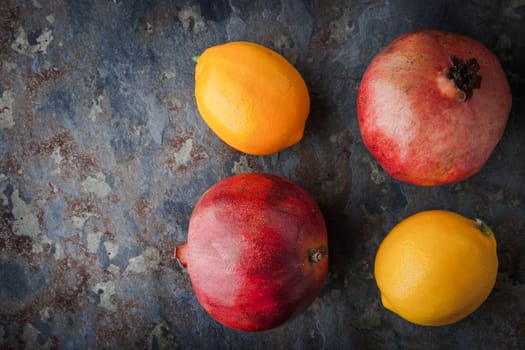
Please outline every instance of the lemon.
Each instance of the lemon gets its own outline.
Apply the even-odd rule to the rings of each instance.
[[[498,266],[495,234],[480,220],[472,220],[453,212],[441,210],[431,210],[418,213],[403,220],[391,230],[380,245],[375,258],[374,273],[384,307],[415,324],[430,326],[446,325],[459,321],[473,312],[486,300],[495,284]]]
[[[310,108],[310,99],[305,81],[294,66],[278,53],[264,46],[249,42],[229,42],[206,49],[197,59],[195,70],[195,94],[197,107],[204,121],[216,135],[231,147],[248,154],[257,155],[269,155],[280,151],[297,143],[302,139]]]

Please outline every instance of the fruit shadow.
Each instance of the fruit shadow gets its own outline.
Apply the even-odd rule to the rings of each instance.
[[[297,147],[302,159],[301,164],[296,170],[296,174],[300,181],[316,198],[323,214],[327,228],[329,251],[329,275],[322,295],[334,295],[333,290],[347,290],[351,288],[370,289],[369,284],[372,279],[374,243],[367,243],[382,227],[381,219],[370,214],[371,219],[361,212],[366,208],[354,203],[363,203],[365,199],[372,204],[366,206],[377,206],[377,201],[370,197],[370,184],[364,179],[365,175],[353,165],[362,154],[361,145],[355,142],[359,136],[354,115],[345,115],[344,111],[355,111],[353,104],[348,102],[340,108],[331,99],[331,94],[319,85],[310,88],[311,98],[311,112],[306,126],[304,139]],[[366,179],[370,177],[366,172]]]

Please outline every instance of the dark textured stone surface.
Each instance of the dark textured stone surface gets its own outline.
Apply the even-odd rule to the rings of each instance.
[[[525,3],[521,1],[351,1],[276,0],[272,1],[149,1],[3,0],[0,9],[0,348],[166,348],[407,349],[516,349],[525,347],[525,120]],[[387,176],[363,146],[357,126],[355,101],[360,78],[373,56],[397,36],[409,30],[429,27],[458,32],[481,41],[498,55],[509,78],[513,95],[513,108],[504,137],[480,173],[464,182],[433,188],[422,188],[400,183]],[[197,302],[187,275],[171,258],[174,244],[184,242],[191,209],[201,194],[216,181],[238,172],[264,171],[288,176],[308,189],[320,203],[328,225],[331,257],[329,279],[321,295],[307,311],[281,328],[259,334],[242,333],[221,326],[207,316]],[[373,258],[380,241],[393,225],[410,214],[429,208],[451,209],[467,216],[485,218],[497,233],[500,268],[495,289],[478,311],[455,325],[435,328],[419,327],[406,322],[382,308],[373,277]],[[304,139],[294,147],[268,157],[247,156],[232,150],[211,133],[198,115],[193,95],[193,57],[212,45],[240,39],[258,42],[278,51],[296,65],[309,86],[312,103]]]

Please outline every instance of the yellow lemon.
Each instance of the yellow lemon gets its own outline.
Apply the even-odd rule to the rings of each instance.
[[[197,107],[203,119],[215,134],[230,146],[245,153],[256,155],[268,155],[282,150],[300,141],[302,138],[310,107],[309,93],[302,77],[292,64],[275,51],[258,44],[247,42],[230,42],[206,49],[197,59],[195,70],[195,92]]]
[[[498,266],[495,236],[491,229],[480,220],[472,220],[453,212],[440,210],[431,210],[418,213],[403,220],[390,231],[381,244],[377,252],[375,260],[374,273],[384,307],[415,324],[431,326],[445,325],[457,322],[476,310],[487,298],[495,284]]]

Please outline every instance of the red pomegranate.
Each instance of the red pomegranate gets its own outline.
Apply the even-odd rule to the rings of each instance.
[[[322,214],[315,200],[301,187],[287,178],[269,174],[254,173],[233,176],[220,181],[207,190],[197,202],[190,219],[187,243],[176,247],[174,255],[187,269],[198,300],[203,307],[214,319],[229,327],[246,331],[260,331],[275,328],[297,315],[309,306],[318,295],[326,279],[328,264],[328,249],[326,228]]]
[[[508,81],[495,55],[480,43],[462,35],[434,30],[421,30],[402,35],[378,54],[372,61],[363,76],[358,93],[357,102],[358,121],[364,143],[388,174],[397,179],[421,186],[441,185],[465,179],[477,173],[485,163],[503,134],[511,107],[512,100]]]

